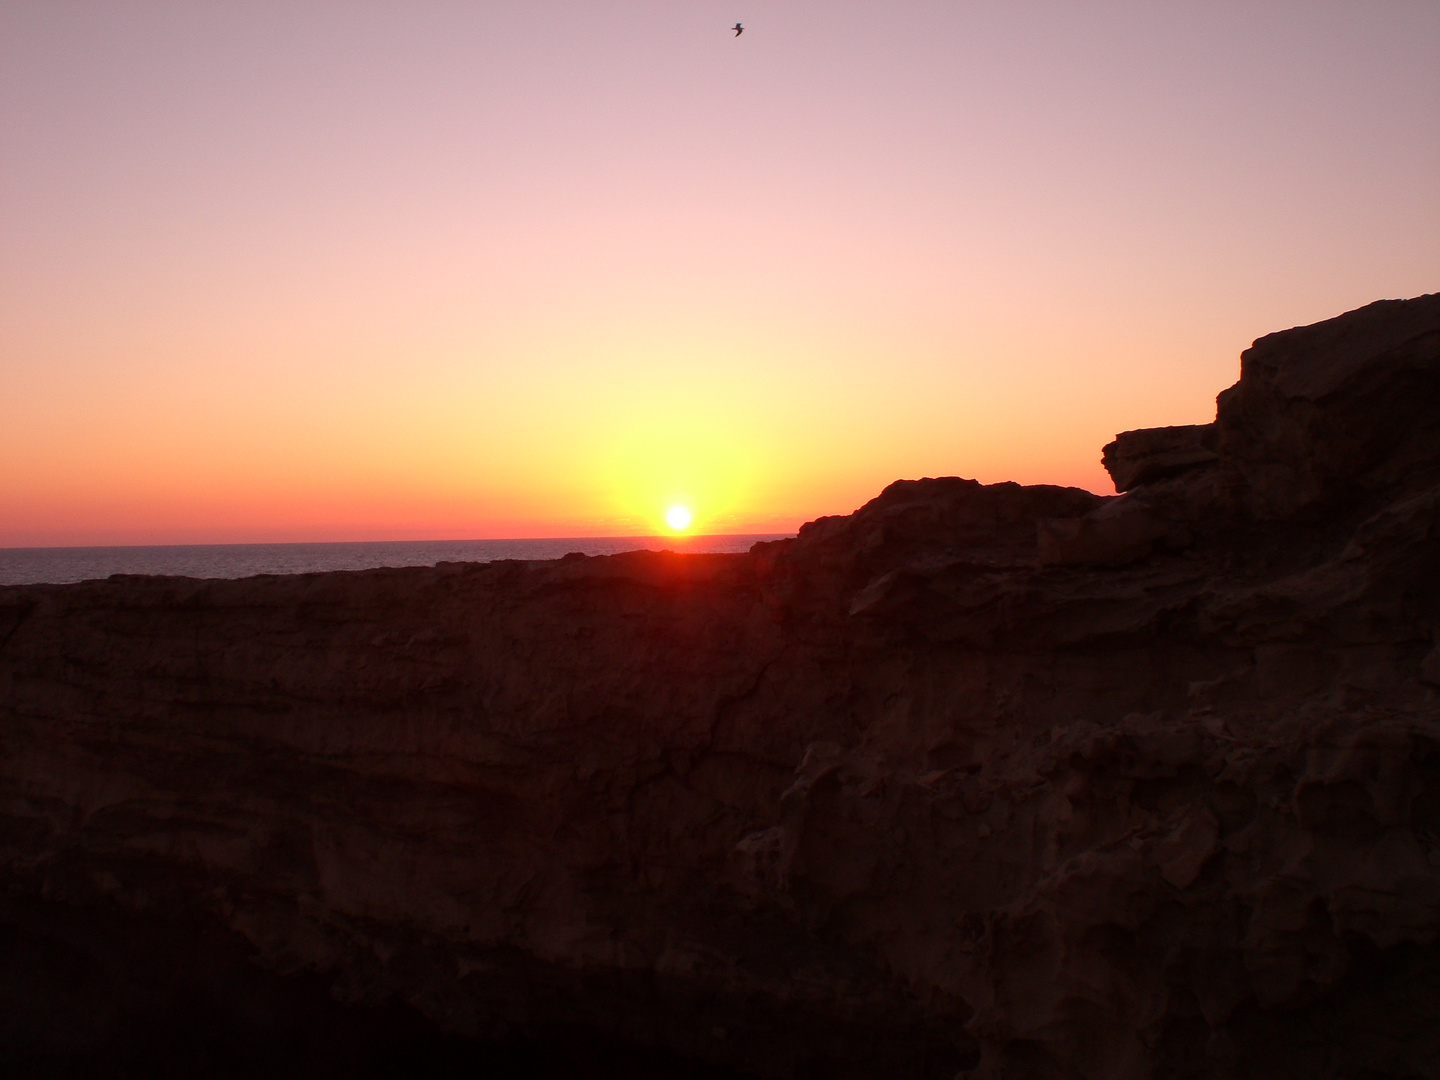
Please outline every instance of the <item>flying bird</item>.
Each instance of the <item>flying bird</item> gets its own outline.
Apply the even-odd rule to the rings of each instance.
[[[738,21],[733,28],[735,36],[737,37],[743,33],[744,29],[743,25]]]

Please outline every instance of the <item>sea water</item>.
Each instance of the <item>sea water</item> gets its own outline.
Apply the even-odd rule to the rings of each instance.
[[[167,575],[200,578],[239,578],[265,574],[289,574],[388,567],[432,566],[440,562],[486,562],[505,559],[528,560],[555,559],[576,551],[588,555],[606,555],[635,550],[669,550],[699,553],[745,552],[756,542],[782,539],[784,534],[669,537],[623,537],[421,541],[36,548],[0,548],[0,585],[75,582],[123,574]]]

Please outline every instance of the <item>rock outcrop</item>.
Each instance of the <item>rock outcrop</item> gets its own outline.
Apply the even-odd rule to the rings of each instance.
[[[1170,477],[1219,460],[1214,447],[1216,424],[1206,425],[1187,425],[1129,431],[1120,434],[1102,449],[1102,462],[1113,479],[1117,492],[1125,492],[1134,487]]]
[[[280,1047],[270,1061],[311,1061],[297,1049],[450,1040],[447,1046],[594,1045],[633,1055],[629,1072],[708,1069],[770,1077],[1440,1077],[1440,295],[1383,303],[1256,342],[1210,426],[1124,433],[1105,452],[1121,496],[951,479],[896,482],[865,507],[739,557],[653,554],[218,581],[138,578],[0,589],[0,1055],[36,1070],[98,1073],[158,1060],[186,1017],[203,1016],[211,1045]]]

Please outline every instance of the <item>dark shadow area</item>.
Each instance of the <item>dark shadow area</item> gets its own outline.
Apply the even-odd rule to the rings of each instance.
[[[250,961],[241,942],[217,924],[173,925],[89,907],[83,910],[13,898],[0,905],[0,1073],[13,1080],[28,1078],[289,1078],[354,1080],[402,1077],[558,1080],[563,1077],[740,1080],[741,1074],[690,1061],[658,1048],[629,1045],[601,1034],[576,1030],[547,1030],[500,1042],[479,1042],[442,1032],[415,1008],[395,1000],[380,1006],[346,1006],[331,997],[328,980],[314,975],[278,977]]]
[[[1252,999],[1237,1010],[1221,1033],[1213,1032],[1204,1020],[1198,1000],[1184,986],[1173,989],[1166,1033],[1157,1045],[1158,1075],[1166,1080],[1186,1080],[1215,1075],[1217,1067],[1238,1080],[1310,1080],[1327,1077],[1348,1080],[1417,1080],[1434,1075],[1433,1064],[1440,1059],[1440,945],[1421,947],[1409,942],[1381,950],[1366,938],[1353,934],[1342,937],[1348,958],[1346,973],[1336,984],[1322,988],[1307,980],[1287,1004],[1264,1009]]]

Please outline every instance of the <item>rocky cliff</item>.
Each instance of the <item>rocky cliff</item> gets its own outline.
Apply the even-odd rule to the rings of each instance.
[[[192,1069],[358,1075],[408,1052],[487,1053],[489,1074],[556,1072],[854,1078],[1435,1077],[1440,1066],[1440,295],[1383,303],[1256,341],[1210,425],[1126,432],[1104,449],[1119,495],[948,479],[897,482],[850,517],[823,519],[745,556],[630,555],[221,581],[139,578],[0,589],[0,1054],[15,1067],[103,1076]]]

